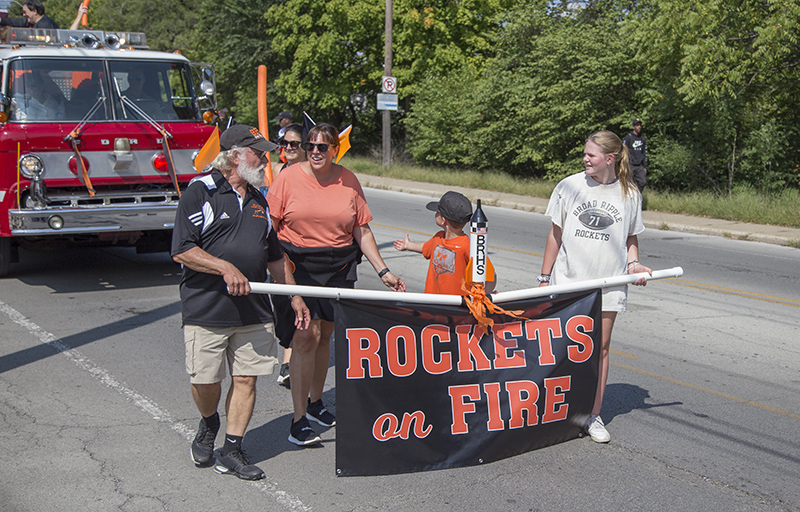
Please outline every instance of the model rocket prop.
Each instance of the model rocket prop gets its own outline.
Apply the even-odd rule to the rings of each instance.
[[[478,198],[476,209],[470,221],[470,258],[466,271],[465,281],[461,288],[465,293],[464,301],[471,313],[478,323],[476,328],[486,335],[495,322],[488,313],[503,314],[521,319],[526,319],[520,316],[523,311],[511,311],[503,309],[492,302],[486,294],[485,283],[495,281],[495,274],[494,269],[487,255],[488,251],[488,221],[481,207],[481,200]]]
[[[488,243],[487,239],[488,231],[488,221],[481,207],[481,200],[478,198],[476,209],[470,221],[470,259],[467,266],[465,278],[466,282],[485,284],[487,281],[495,281],[494,269],[487,256],[488,248]]]

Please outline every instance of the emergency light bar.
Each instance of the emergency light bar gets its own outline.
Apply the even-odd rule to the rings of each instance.
[[[145,33],[108,31],[98,30],[78,30],[19,28],[12,27],[9,31],[7,44],[19,46],[39,46],[43,45],[85,48],[98,48],[113,49],[123,48],[148,49]]]

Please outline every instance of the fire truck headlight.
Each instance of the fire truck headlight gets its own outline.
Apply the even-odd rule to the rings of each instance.
[[[204,95],[209,97],[214,95],[215,91],[215,88],[213,83],[207,80],[203,80],[200,85],[200,88]]]
[[[41,176],[44,171],[44,165],[42,160],[39,156],[31,154],[21,157],[19,162],[20,166],[20,173],[25,177],[31,180]]]

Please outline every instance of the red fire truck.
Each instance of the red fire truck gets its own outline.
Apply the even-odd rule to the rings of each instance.
[[[197,174],[193,164],[195,155],[217,128],[203,121],[216,109],[214,70],[210,64],[193,64],[178,53],[149,51],[143,33],[44,29],[19,29],[10,27],[0,47],[2,78],[0,89],[0,276],[6,275],[19,256],[18,248],[54,247],[58,244],[115,244],[135,247],[141,252],[168,250],[180,190]]]

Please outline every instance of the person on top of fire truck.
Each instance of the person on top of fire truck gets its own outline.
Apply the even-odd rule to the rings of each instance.
[[[75,30],[79,29],[79,25],[84,15],[88,14],[88,6],[82,4],[79,8],[75,19],[71,25],[69,30]]]
[[[30,28],[57,29],[59,28],[55,21],[45,15],[45,9],[40,0],[25,0],[22,5],[23,18],[14,18],[8,17],[0,18],[0,26],[9,26]]]

